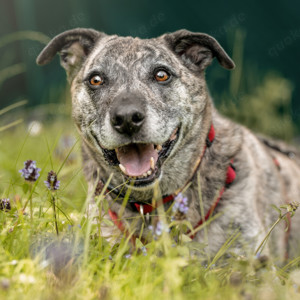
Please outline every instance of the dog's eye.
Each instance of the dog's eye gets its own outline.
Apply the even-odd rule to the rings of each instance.
[[[170,77],[170,75],[164,70],[158,70],[155,74],[155,80],[159,82],[163,82],[167,81]]]
[[[90,77],[89,81],[90,85],[94,86],[98,86],[102,85],[104,81],[103,80],[101,76],[99,75],[94,75]]]

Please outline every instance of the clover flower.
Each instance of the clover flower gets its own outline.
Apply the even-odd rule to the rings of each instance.
[[[48,180],[44,181],[45,184],[50,191],[58,190],[60,185],[60,181],[57,180],[57,175],[54,171],[50,171],[48,174],[47,179]]]
[[[2,199],[0,199],[0,210],[11,210],[11,208],[10,199],[6,198]]]
[[[24,162],[24,168],[18,171],[20,172],[22,177],[24,177],[25,180],[31,182],[35,182],[39,177],[40,176],[39,171],[41,171],[41,169],[36,167],[36,161],[30,160],[28,160]]]

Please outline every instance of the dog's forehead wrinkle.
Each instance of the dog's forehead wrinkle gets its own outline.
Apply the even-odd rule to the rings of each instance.
[[[94,68],[110,70],[114,70],[117,64],[125,70],[131,71],[134,69],[142,68],[139,70],[145,72],[149,71],[150,67],[155,64],[170,65],[176,65],[176,61],[171,54],[166,54],[166,50],[162,45],[153,43],[149,44],[145,43],[145,40],[135,39],[129,37],[121,38],[123,37],[105,41],[97,46],[90,56],[83,73],[85,73]]]
[[[115,58],[116,60],[120,57],[127,57],[125,58],[130,59],[134,58],[139,55],[138,46],[139,42],[131,37],[120,37],[111,41],[109,40],[104,42],[100,44],[93,58],[92,57],[93,64],[97,63],[97,58],[105,57],[109,57],[111,59]]]

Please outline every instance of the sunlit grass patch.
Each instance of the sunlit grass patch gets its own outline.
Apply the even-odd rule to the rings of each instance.
[[[177,243],[171,236],[175,231],[154,227],[153,231],[157,237],[144,246],[138,239],[134,250],[128,237],[123,237],[113,246],[99,235],[99,225],[86,218],[84,213],[86,204],[87,188],[83,177],[80,159],[80,142],[75,130],[69,121],[58,120],[54,122],[41,123],[40,131],[30,134],[28,126],[18,126],[4,131],[0,138],[1,147],[0,156],[0,199],[10,199],[11,209],[0,210],[0,299],[195,299],[299,299],[298,259],[282,267],[275,266],[276,262],[263,256],[255,257],[254,253],[246,257],[234,255],[231,251],[238,232],[229,238],[217,255],[208,259],[203,253],[203,245],[190,241],[187,237],[179,238]],[[36,167],[41,169],[35,182],[27,182],[19,171],[28,159],[36,161]],[[172,221],[178,230],[185,212],[184,199],[179,198],[176,207],[170,210],[177,217]],[[55,189],[43,182],[48,180],[51,169],[56,173],[59,186]],[[105,206],[105,200],[101,194],[96,200],[99,206]],[[231,253],[231,258],[224,259],[224,253]],[[163,218],[166,222],[163,228],[168,228],[167,218]],[[107,226],[116,226],[111,222],[107,222]],[[30,196],[32,204],[32,212],[30,208]]]

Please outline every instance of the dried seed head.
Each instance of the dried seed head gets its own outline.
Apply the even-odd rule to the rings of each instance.
[[[291,217],[293,217],[293,216],[300,205],[300,203],[299,202],[293,201],[293,202],[280,206],[280,208],[286,209],[287,212],[291,213]]]
[[[288,210],[293,211],[291,212],[295,212],[298,208],[300,204],[300,203],[295,201],[290,203],[289,204]]]
[[[100,180],[97,185],[95,189],[94,195],[97,196],[99,196],[101,193],[104,187],[104,185],[102,181]]]

